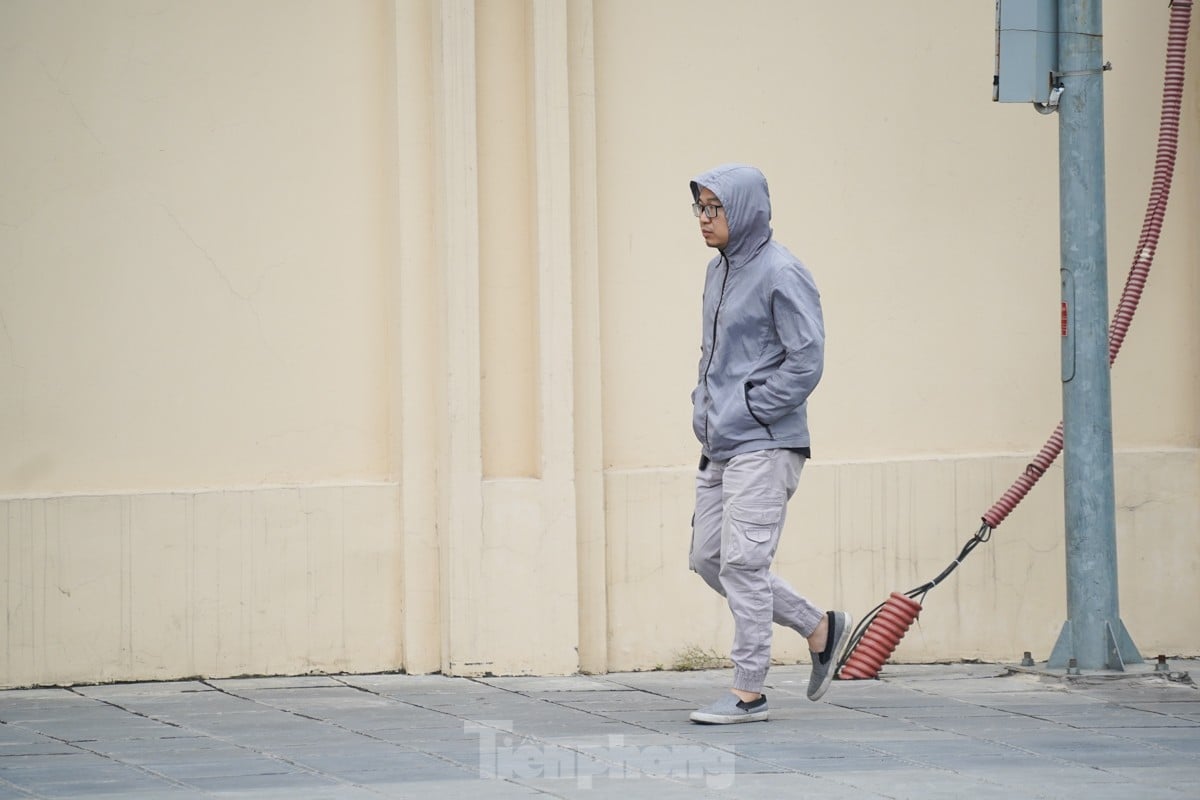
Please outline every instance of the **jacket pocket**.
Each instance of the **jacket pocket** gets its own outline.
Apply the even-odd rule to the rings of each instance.
[[[753,420],[759,425],[765,429],[769,437],[773,439],[774,437],[769,425],[762,421],[752,409],[750,401],[750,391],[753,387],[752,382],[746,381],[743,385],[743,391],[745,407]]]

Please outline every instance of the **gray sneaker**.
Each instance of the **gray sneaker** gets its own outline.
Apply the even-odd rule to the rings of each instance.
[[[768,708],[765,694],[761,696],[756,700],[748,703],[741,700],[730,691],[709,706],[690,713],[690,721],[707,724],[726,724],[759,721],[766,721],[768,717]]]
[[[852,617],[848,613],[840,611],[828,611],[829,628],[826,646],[821,653],[811,652],[812,668],[806,695],[811,701],[817,701],[826,693],[834,676],[838,661],[849,640],[853,623]]]

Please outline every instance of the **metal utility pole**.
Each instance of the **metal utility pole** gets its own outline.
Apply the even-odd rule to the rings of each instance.
[[[1143,662],[1119,615],[1113,462],[1110,370],[1109,366],[1103,92],[1101,0],[1058,0],[1058,15],[1056,87],[1062,88],[1058,97],[1062,308],[1062,361],[1066,527],[1067,617],[1047,666],[1099,670],[1124,670],[1124,665]]]

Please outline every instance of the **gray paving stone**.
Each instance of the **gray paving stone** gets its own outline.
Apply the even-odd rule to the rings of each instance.
[[[4,764],[4,759],[23,756],[35,756],[68,755],[78,751],[77,749],[68,744],[44,738],[25,741],[13,741],[0,743],[0,764]]]
[[[129,798],[149,800],[161,797],[203,797],[204,795],[194,790],[181,787],[134,785],[118,781],[110,782],[89,782],[85,781],[50,784],[39,787],[35,797],[67,800],[73,798],[104,798],[114,800],[123,800]]]
[[[936,765],[943,763],[952,763],[954,758],[975,757],[982,757],[994,755],[1005,755],[1015,752],[1012,748],[964,736],[953,739],[902,739],[890,741],[877,741],[870,743],[873,749],[899,757],[917,760]]]
[[[35,793],[56,796],[78,796],[85,797],[97,793],[118,793],[124,791],[159,789],[170,787],[172,782],[149,773],[98,757],[84,759],[64,760],[60,758],[52,764],[33,764],[0,770],[0,780]]]
[[[292,677],[272,677],[221,679],[206,681],[208,685],[221,689],[242,693],[259,690],[281,689],[292,690],[316,687],[332,687],[336,688],[345,686],[337,676],[294,676]]]
[[[806,700],[807,665],[774,667],[768,682],[773,720],[750,725],[700,726],[687,721],[689,710],[728,688],[728,671],[472,680],[395,674],[161,683],[0,692],[0,792],[21,794],[13,785],[42,796],[212,797],[261,798],[458,797],[682,797],[1046,797],[1081,796],[1192,797],[1200,775],[1200,696],[1194,687],[1143,680],[1071,685],[993,665],[890,665],[880,681],[836,682],[825,703]],[[699,777],[679,780],[670,772],[707,762],[726,771],[708,778],[734,780],[719,790]],[[488,763],[508,780],[480,778]]]
[[[91,698],[115,701],[138,698],[161,698],[192,695],[198,692],[216,692],[211,686],[199,681],[177,681],[173,682],[154,682],[84,686],[72,688],[71,693]]]
[[[214,747],[180,751],[147,753],[143,755],[125,756],[122,761],[128,764],[164,774],[188,774],[189,770],[196,769],[203,775],[210,766],[217,768],[224,763],[229,769],[247,759],[270,758],[270,756],[223,743],[213,743]]]
[[[99,773],[113,765],[112,761],[97,755],[80,751],[69,754],[33,755],[9,757],[0,763],[0,779],[21,784],[61,779],[65,776],[74,775],[91,775]]]
[[[57,702],[75,702],[82,703],[86,701],[71,690],[59,688],[47,688],[43,689],[15,689],[5,690],[0,697],[0,709],[10,706],[25,704],[47,704]]]
[[[342,774],[386,770],[415,773],[424,770],[442,771],[448,763],[439,757],[421,752],[406,751],[395,746],[385,748],[364,748],[362,752],[345,752],[327,753],[317,749],[305,748],[298,752],[295,748],[275,751],[277,757],[284,759],[290,764],[301,766],[310,770],[330,774]]]
[[[934,769],[924,766],[903,765],[891,767],[887,770],[866,772],[847,772],[838,776],[838,780],[858,789],[892,798],[934,798],[946,800],[957,800],[964,798],[993,797],[1013,797],[1011,789],[992,783],[986,776],[958,773],[950,770]]]
[[[485,780],[473,777],[466,782],[460,779],[424,781],[416,785],[403,783],[397,784],[377,784],[370,788],[378,790],[396,790],[397,794],[388,793],[387,797],[400,797],[421,800],[428,798],[445,798],[468,797],[472,800],[527,800],[531,798],[547,799],[546,793],[532,786],[498,780]],[[602,796],[592,791],[592,797]],[[551,795],[557,797],[562,795]]]
[[[280,687],[272,689],[236,689],[228,695],[277,708],[312,707],[335,707],[344,708],[394,706],[397,701],[387,696],[365,692],[339,683],[326,686],[301,687],[293,688]]]
[[[375,674],[351,675],[336,676],[336,680],[347,685],[378,687],[399,687],[406,691],[442,692],[456,695],[476,691],[481,684],[477,681],[471,681],[469,686],[463,686],[463,680],[438,674],[422,675],[410,675],[398,673],[377,673]]]
[[[139,714],[160,721],[176,721],[209,715],[219,715],[245,713],[258,713],[263,709],[260,705],[218,692],[211,692],[194,698],[182,695],[175,697],[156,697],[140,699],[136,698],[123,701],[122,707],[130,714]]]
[[[423,743],[430,743],[436,746],[439,743],[460,741],[463,734],[464,721],[458,719],[455,724],[449,725],[443,728],[423,728],[413,729],[401,727],[372,730],[369,735],[373,738],[417,748],[423,747]]]
[[[998,716],[937,718],[926,718],[921,720],[921,724],[930,729],[955,732],[965,735],[979,736],[1000,741],[1015,742],[1033,735],[1041,733],[1055,734],[1071,728],[1060,723],[1021,715],[1000,715]]]
[[[591,676],[566,676],[562,677],[533,677],[489,678],[479,679],[480,683],[515,692],[535,692],[539,693],[562,692],[575,692],[620,691],[626,688],[607,680]]]
[[[1195,794],[1200,783],[1200,762],[1194,761],[1190,764],[1178,763],[1152,765],[1117,765],[1107,771],[1140,784],[1163,787],[1172,787]]]
[[[727,788],[713,788],[706,785],[703,780],[691,781],[673,781],[651,778],[599,778],[585,785],[568,779],[543,779],[532,781],[531,785],[553,797],[578,799],[616,797],[626,800],[690,800],[694,798],[729,798],[731,790]]]
[[[239,754],[223,758],[211,759],[185,759],[160,762],[144,765],[147,769],[176,780],[191,783],[199,779],[285,774],[296,771],[296,767],[282,760],[253,754]]]
[[[730,788],[711,793],[707,796],[725,798],[732,796],[742,798],[819,798],[833,800],[879,800],[895,797],[891,794],[878,794],[841,782],[837,776],[827,777],[790,772],[784,773],[735,774]]]
[[[829,720],[815,720],[807,722],[804,727],[808,733],[832,739],[869,742],[880,740],[891,740],[908,734],[919,735],[927,731],[927,727],[909,720],[863,715],[856,718]]]
[[[66,798],[85,797],[89,800],[211,800],[212,796],[194,788],[169,786],[148,788],[124,787],[114,787],[112,792],[106,787],[90,787],[75,785],[67,785],[60,788],[63,794],[55,795],[44,794],[40,797],[59,797]],[[27,800],[28,795],[21,795]]]
[[[991,708],[962,703],[955,704],[937,703],[926,705],[917,704],[887,707],[872,705],[859,706],[854,710],[891,718],[915,720],[954,718],[959,719],[966,717],[997,717],[1004,716],[1005,712]]]
[[[479,734],[475,725],[479,723],[489,723],[491,727],[500,726],[518,736],[532,736],[546,738],[577,736],[600,738],[647,732],[645,728],[629,725],[610,718],[592,718],[573,724],[568,724],[559,720],[545,721],[527,717],[519,720],[473,720],[470,735],[471,741],[478,741]],[[457,734],[467,735],[466,729],[460,725]]]
[[[473,767],[446,763],[438,764],[431,763],[420,767],[376,766],[377,768],[350,771],[339,773],[339,777],[352,782],[357,785],[371,786],[382,785],[398,785],[417,786],[432,783],[457,782],[465,784],[477,780],[480,776],[478,770]]]
[[[1169,729],[1121,729],[1112,733],[1124,739],[1143,742],[1150,746],[1179,753],[1187,753],[1200,756],[1200,733],[1187,729],[1167,728]]]
[[[188,783],[204,792],[212,794],[247,793],[255,797],[270,795],[295,797],[298,792],[305,791],[340,792],[345,783],[328,777],[292,771],[290,772],[192,778]]]
[[[155,738],[129,738],[96,740],[77,744],[76,747],[111,758],[131,763],[144,763],[176,754],[197,752],[210,754],[222,748],[222,744],[207,737],[195,735]]]

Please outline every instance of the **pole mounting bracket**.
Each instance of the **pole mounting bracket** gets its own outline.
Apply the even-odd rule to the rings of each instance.
[[[1072,77],[1091,74],[1099,74],[1113,69],[1111,62],[1106,61],[1101,67],[1092,69],[1079,70],[1062,72],[1052,72],[1051,75],[1055,82],[1064,77]]]

